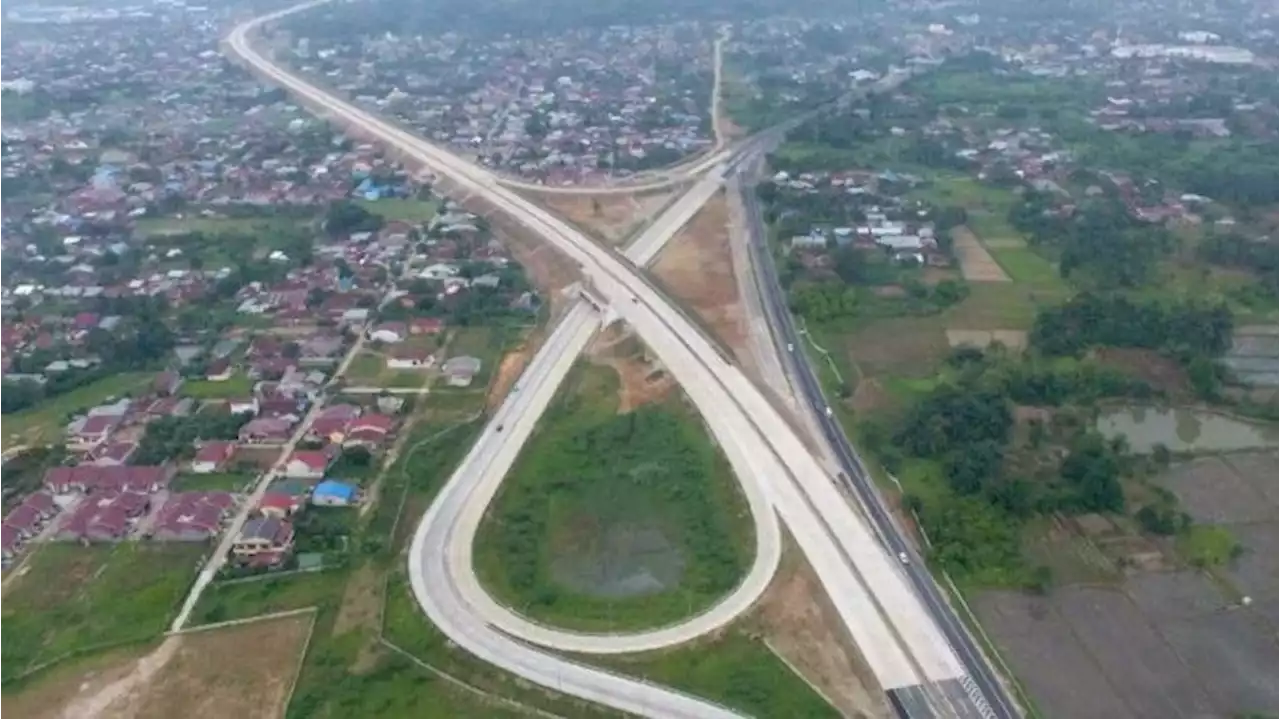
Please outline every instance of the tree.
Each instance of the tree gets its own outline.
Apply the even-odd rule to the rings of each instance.
[[[946,472],[949,485],[959,494],[977,494],[999,478],[1004,456],[1002,445],[995,440],[985,440],[966,446],[963,450],[955,452],[948,457],[946,464]]]
[[[370,212],[358,204],[347,200],[340,200],[331,203],[326,213],[325,220],[325,230],[332,235],[342,235],[360,232],[374,232],[381,228],[383,223],[382,217]]]

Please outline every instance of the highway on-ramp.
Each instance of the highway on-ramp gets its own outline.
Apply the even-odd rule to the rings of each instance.
[[[740,477],[753,474],[764,479],[763,491],[795,537],[835,605],[837,613],[882,687],[889,691],[917,689],[928,708],[939,716],[974,716],[952,693],[931,691],[938,683],[964,680],[964,669],[925,607],[911,589],[898,562],[889,557],[817,459],[812,456],[776,407],[677,309],[621,254],[597,245],[558,218],[509,191],[490,174],[316,88],[256,53],[246,35],[264,22],[320,4],[313,2],[267,15],[237,27],[228,38],[228,48],[261,75],[293,92],[304,103],[346,126],[376,138],[426,166],[546,240],[578,262],[593,291],[608,303],[608,311],[626,321],[654,352],[695,403]],[[457,643],[478,656],[542,684],[626,710],[653,716],[714,716],[704,702],[558,659],[549,664],[546,656],[496,631],[461,605],[437,604],[457,587],[428,587],[417,581],[414,592],[432,620]],[[416,551],[439,551],[415,539]]]

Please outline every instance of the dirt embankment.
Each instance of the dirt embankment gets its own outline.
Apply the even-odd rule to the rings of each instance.
[[[716,336],[741,357],[747,354],[747,331],[743,308],[733,267],[730,245],[729,210],[726,198],[722,194],[713,197],[669,243],[653,266],[653,273],[664,288],[697,314]]]
[[[651,193],[586,195],[544,194],[529,193],[531,197],[600,240],[613,245],[623,244],[640,226],[666,205],[671,196],[670,192],[649,192]]]
[[[619,382],[618,413],[625,413],[647,404],[662,402],[677,389],[677,385],[629,328],[622,325],[614,325],[594,339],[586,353],[594,363],[612,367],[618,374]]]
[[[796,547],[790,546],[784,557],[784,563],[761,602],[754,617],[770,647],[821,693],[846,717],[888,719],[891,713],[865,664],[849,647],[845,632],[815,574]]]

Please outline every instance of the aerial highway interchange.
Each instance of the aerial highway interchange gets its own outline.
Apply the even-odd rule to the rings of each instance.
[[[813,412],[840,470],[829,471],[827,458],[813,455],[780,408],[646,278],[642,269],[730,176],[751,168],[769,145],[758,138],[713,153],[685,169],[682,178],[699,177],[624,253],[600,246],[549,212],[521,197],[494,175],[344,102],[276,64],[252,47],[253,33],[268,22],[327,2],[316,0],[256,18],[238,26],[227,36],[226,49],[266,80],[288,90],[305,105],[336,123],[381,141],[546,241],[578,263],[591,302],[576,302],[562,318],[418,527],[409,556],[413,592],[429,618],[456,643],[483,660],[542,685],[632,714],[663,717],[733,716],[733,712],[697,698],[563,658],[555,650],[585,653],[626,653],[681,644],[727,624],[747,610],[766,588],[780,557],[779,517],[813,566],[844,626],[898,713],[913,717],[1014,717],[1020,713],[888,514],[860,461],[832,419],[821,412],[822,392],[803,361],[788,351],[798,340],[775,289],[761,280],[763,298],[787,372],[802,406]],[[480,585],[471,566],[472,539],[487,504],[573,362],[601,325],[622,320],[644,341],[697,406],[741,482],[756,522],[756,560],[740,587],[708,611],[674,626],[635,635],[585,635],[538,625],[493,601]],[[753,250],[757,273],[767,273],[767,251]],[[862,512],[851,503],[846,489],[856,497]]]

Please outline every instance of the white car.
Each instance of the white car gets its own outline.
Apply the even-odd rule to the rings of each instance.
[[[907,566],[910,562],[909,556],[904,552],[898,552],[898,558],[901,563]]]
[[[788,342],[787,346],[787,350],[790,354],[790,352],[794,352],[794,344]]]
[[[833,411],[831,407],[827,405],[824,409],[826,417],[830,418],[831,417],[833,416]]]

